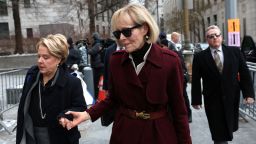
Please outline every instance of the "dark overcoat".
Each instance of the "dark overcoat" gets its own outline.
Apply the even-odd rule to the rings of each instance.
[[[191,144],[191,141],[187,113],[182,93],[183,75],[181,65],[177,54],[167,49],[160,48],[159,46],[153,44],[150,50],[144,66],[138,75],[136,73],[128,54],[123,50],[113,53],[110,61],[109,96],[103,101],[95,105],[88,110],[93,122],[102,115],[105,109],[109,109],[113,105],[117,107],[117,111],[113,125],[110,143],[113,144]],[[122,113],[122,109],[126,108],[138,111],[152,112],[166,109],[169,107],[172,117],[167,116],[157,119],[148,120],[136,119],[131,118]]]
[[[237,130],[238,128],[239,103],[240,97],[240,88],[242,91],[244,98],[249,97],[254,97],[254,92],[251,78],[245,60],[240,51],[238,47],[228,47],[222,44],[223,56],[224,58],[223,71],[221,75],[218,70],[209,48],[194,55],[192,73],[192,105],[202,105],[202,94],[203,96],[205,109],[208,120],[209,125],[213,140],[218,141],[231,141],[233,137],[233,132]],[[202,88],[201,85],[201,78],[202,80]]]
[[[46,119],[48,126],[48,130],[51,144],[71,144],[78,141],[80,137],[81,137],[77,127],[75,127],[68,131],[59,124],[57,117],[58,115],[63,113],[68,110],[80,111],[84,111],[86,109],[86,105],[85,100],[83,94],[81,83],[79,79],[66,72],[61,66],[59,69],[59,75],[55,84],[48,93],[45,98],[46,104],[45,110],[46,114]],[[17,128],[16,141],[17,144],[20,144],[22,140],[23,132],[28,130],[26,129],[31,126],[33,127],[33,123],[28,123],[29,119],[26,112],[24,112],[25,107],[29,106],[25,105],[34,85],[39,70],[37,66],[34,66],[28,70],[25,80],[21,98],[20,101],[18,112]],[[24,119],[28,120],[25,123]]]

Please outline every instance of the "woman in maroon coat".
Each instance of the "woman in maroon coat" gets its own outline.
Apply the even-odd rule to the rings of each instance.
[[[94,105],[88,110],[84,112],[67,112],[75,117],[72,122],[64,118],[59,120],[62,125],[68,129],[72,128],[80,123],[89,119],[93,121],[97,120],[105,111],[115,107],[117,110],[114,120],[110,142],[112,144],[191,144],[191,140],[186,109],[182,94],[183,75],[180,62],[178,56],[173,52],[164,49],[155,44],[159,34],[159,31],[156,23],[145,7],[135,4],[131,4],[122,8],[115,12],[112,18],[112,26],[113,34],[118,42],[124,46],[126,50],[121,50],[114,53],[110,60],[109,91],[109,96],[103,101]]]

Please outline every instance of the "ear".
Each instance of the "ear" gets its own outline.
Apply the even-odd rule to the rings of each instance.
[[[146,35],[148,34],[149,28],[148,24],[143,24],[143,34]]]

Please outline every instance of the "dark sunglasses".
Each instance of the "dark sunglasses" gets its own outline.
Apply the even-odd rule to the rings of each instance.
[[[141,27],[143,25],[138,24],[130,28],[125,28],[121,30],[114,31],[113,34],[116,38],[116,39],[120,39],[121,33],[126,37],[130,37],[132,35],[132,31],[133,29]]]
[[[217,35],[219,34],[210,34],[212,35],[207,35],[207,38],[210,39],[217,38],[221,36],[221,34]]]

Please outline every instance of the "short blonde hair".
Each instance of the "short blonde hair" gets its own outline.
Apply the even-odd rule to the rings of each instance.
[[[49,50],[50,54],[57,58],[61,59],[60,65],[61,64],[62,64],[66,61],[68,54],[68,45],[67,40],[65,36],[61,34],[56,34],[54,35],[50,34],[45,38],[41,38],[39,42],[38,42],[36,46],[36,50],[38,50],[39,46],[43,46],[47,48]]]
[[[127,17],[124,16],[129,16],[134,22],[134,23],[142,25],[146,23],[149,28],[149,30],[147,36],[149,37],[147,41],[151,43],[155,43],[157,41],[159,33],[159,29],[157,24],[151,15],[145,7],[141,5],[137,4],[130,4],[116,11],[113,15],[111,21],[111,25],[112,31],[115,31],[117,26],[118,21],[121,21],[126,19]]]

